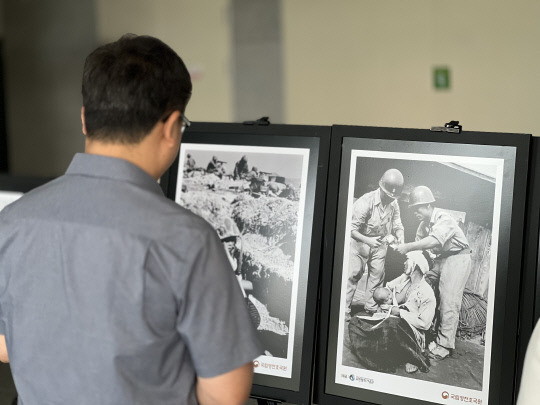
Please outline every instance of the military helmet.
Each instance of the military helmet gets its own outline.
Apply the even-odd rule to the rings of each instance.
[[[411,192],[409,198],[409,208],[419,205],[428,204],[435,202],[435,199],[430,189],[426,186],[416,186]]]
[[[384,192],[389,196],[394,199],[398,198],[401,194],[403,188],[404,180],[402,173],[396,169],[389,169],[384,173],[379,182],[379,185]]]
[[[218,227],[217,232],[222,242],[223,241],[229,241],[234,240],[240,236],[240,233],[237,226],[232,219],[228,217],[224,219],[222,224]]]

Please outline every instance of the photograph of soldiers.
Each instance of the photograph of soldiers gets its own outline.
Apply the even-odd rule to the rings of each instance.
[[[186,159],[186,163],[184,166],[184,176],[189,177],[190,177],[194,176],[196,172],[205,172],[206,170],[205,168],[198,166],[195,160],[191,154],[187,154]]]
[[[369,368],[383,372],[395,372],[397,367],[402,367],[409,375],[418,371],[428,372],[430,364],[428,359],[423,355],[426,345],[425,333],[430,327],[434,317],[436,308],[436,299],[432,289],[425,279],[425,275],[429,270],[428,262],[422,253],[415,251],[408,254],[405,266],[405,271],[402,275],[387,283],[385,287],[379,287],[375,290],[374,297],[378,305],[378,315],[385,316],[361,317],[353,317],[350,322],[349,330],[351,342],[355,352]]]
[[[245,278],[245,274],[242,273],[243,247],[242,245],[241,234],[238,228],[231,218],[224,218],[223,223],[217,230],[217,232],[224,247],[227,257],[238,280],[243,295],[249,310],[250,317],[255,327],[260,326],[261,317],[255,305],[250,299],[250,295],[253,290],[253,283]]]
[[[228,162],[220,160],[214,155],[209,162],[206,169],[206,173],[209,174],[214,174],[219,177],[222,178],[223,174],[225,173],[225,169],[224,164]]]
[[[418,186],[412,190],[409,199],[409,207],[420,222],[414,242],[399,245],[395,248],[400,253],[405,254],[411,251],[430,250],[434,255],[434,265],[426,277],[429,283],[438,290],[440,302],[440,321],[436,341],[432,342],[429,353],[431,357],[441,360],[447,358],[451,350],[455,349],[455,341],[464,289],[471,270],[471,251],[466,237],[455,219],[449,214],[437,209],[434,205],[436,201],[430,189],[425,186]]]
[[[381,286],[384,279],[385,260],[389,242],[394,239],[403,244],[404,239],[403,226],[401,222],[400,209],[396,200],[401,194],[404,183],[403,174],[398,169],[390,169],[384,172],[380,179],[378,188],[361,196],[353,205],[351,240],[346,308],[348,319],[350,316],[352,299],[356,291],[359,281],[367,270],[367,281],[365,289],[365,311],[372,313],[377,312],[377,306],[372,296],[375,289]]]
[[[189,154],[187,154],[186,167],[189,170],[194,170],[196,166],[196,162],[194,158]]]
[[[257,167],[252,165],[251,170],[249,170],[245,177],[248,181],[249,180],[254,177],[259,177],[259,172]]]
[[[240,160],[235,163],[235,165],[233,175],[233,179],[236,180],[241,178],[245,178],[245,177],[249,171],[248,167],[248,163],[246,155],[243,155]]]
[[[350,197],[347,203],[341,290],[341,310],[343,315],[338,332],[338,365],[344,366],[342,373],[349,376],[351,369],[370,370],[387,375],[416,380],[418,389],[424,384],[437,383],[481,392],[489,381],[489,364],[483,360],[491,353],[493,303],[498,233],[497,204],[502,204],[495,189],[502,187],[502,163],[491,159],[429,155],[422,159],[408,153],[352,151],[358,155],[352,159],[349,186]],[[411,283],[422,283],[421,294],[401,288],[404,284]],[[409,258],[413,254],[419,264],[415,277],[411,276]],[[393,393],[391,383],[386,392]],[[406,336],[415,336],[414,341]]]
[[[277,153],[273,147],[259,147],[189,144],[182,144],[179,163],[183,169],[177,181],[176,202],[206,219],[216,230],[221,239],[231,266],[237,277],[251,316],[265,350],[264,358],[279,360],[283,376],[292,368],[284,366],[290,362],[294,340],[296,304],[293,300],[294,292],[298,287],[297,275],[299,267],[297,250],[301,247],[298,230],[304,215],[304,201],[300,198],[307,179],[306,155],[297,153]],[[190,159],[197,161],[209,161],[207,170],[187,172]],[[236,162],[232,170],[228,172],[224,162]],[[255,371],[263,373],[268,369],[259,368]]]

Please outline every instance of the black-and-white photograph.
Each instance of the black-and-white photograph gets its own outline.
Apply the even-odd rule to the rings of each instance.
[[[337,353],[336,383],[376,390],[387,393],[444,403],[441,386],[453,387],[454,393],[471,399],[470,403],[487,403],[489,378],[498,235],[504,160],[491,158],[352,150],[344,235],[343,267],[341,273],[340,316]]]
[[[217,231],[242,290],[253,322],[257,329],[265,354],[257,359],[255,372],[287,378],[291,376],[294,339],[300,253],[306,189],[309,149],[229,145],[189,144],[181,145],[176,191],[176,202],[207,220]]]

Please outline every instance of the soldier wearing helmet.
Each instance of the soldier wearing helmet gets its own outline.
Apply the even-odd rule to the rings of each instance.
[[[247,156],[243,155],[240,160],[235,163],[235,165],[233,173],[233,179],[236,180],[245,178],[248,172],[249,172]]]
[[[417,250],[428,250],[434,257],[434,265],[425,278],[434,288],[438,286],[440,301],[440,324],[436,340],[430,347],[430,356],[439,359],[445,359],[455,347],[455,337],[458,325],[463,293],[471,270],[471,252],[467,238],[455,219],[448,213],[441,210],[434,206],[435,199],[431,190],[425,186],[418,186],[412,190],[409,200],[409,207],[420,222],[414,242],[397,245],[396,250],[403,254]]]
[[[242,250],[242,239],[241,234],[237,226],[231,218],[225,217],[220,225],[217,229],[217,232],[221,240],[227,256],[236,276],[241,288],[241,291],[247,304],[250,317],[255,328],[259,326],[261,319],[261,317],[256,307],[250,298],[254,288],[252,282],[246,279],[246,274],[242,272],[242,259],[243,255]]]
[[[209,174],[214,174],[220,178],[222,178],[225,173],[225,168],[224,164],[227,162],[219,160],[216,155],[214,155],[208,164],[206,169],[206,173]]]
[[[240,252],[239,243],[240,233],[237,226],[231,218],[225,218],[222,224],[217,228],[217,232],[222,242],[226,252],[227,256],[232,267],[235,272],[235,274],[240,275],[241,273]]]
[[[397,199],[401,194],[403,187],[404,181],[402,173],[396,169],[389,169],[384,173],[379,182],[380,187],[387,195],[393,199]]]
[[[192,155],[188,153],[186,157],[186,162],[184,171],[187,177],[192,177],[194,172],[196,169],[196,162]]]
[[[366,268],[368,272],[364,309],[369,312],[376,312],[378,307],[373,298],[373,293],[376,288],[382,286],[384,279],[385,260],[388,246],[383,240],[393,234],[399,243],[404,243],[404,230],[401,221],[399,205],[396,200],[401,194],[404,182],[402,173],[396,169],[389,169],[381,177],[378,188],[361,196],[353,205],[353,210],[351,228],[351,250],[349,264],[349,274],[346,299],[346,317],[350,317],[351,304],[359,281],[363,275]]]

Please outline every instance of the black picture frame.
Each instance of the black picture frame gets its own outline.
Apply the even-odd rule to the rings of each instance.
[[[539,286],[540,262],[539,257],[540,245],[540,163],[540,138],[532,137],[530,145],[529,170],[527,195],[526,216],[524,231],[524,256],[520,300],[520,318],[518,342],[518,363],[516,369],[516,395],[520,384],[524,360],[530,337],[536,323],[540,317],[540,290]]]
[[[268,367],[276,367],[264,356],[258,360],[251,394],[253,398],[298,404],[310,404],[312,393],[312,381],[318,298],[319,269],[322,247],[323,223],[331,127],[318,126],[280,125],[254,125],[219,123],[194,123],[183,135],[179,156],[160,182],[168,197],[178,202],[184,193],[189,193],[191,185],[203,176],[208,176],[206,161],[199,162],[200,157],[216,155],[228,162],[229,167],[215,184],[207,185],[209,195],[222,186],[218,182],[225,179],[238,194],[232,205],[241,204],[243,200],[256,204],[256,198],[259,202],[286,201],[270,192],[270,183],[288,184],[301,173],[298,190],[299,222],[302,217],[302,230],[301,239],[296,238],[294,266],[297,281],[292,282],[290,302],[294,304],[288,304],[289,319],[294,319],[294,326],[276,316],[289,327],[286,359],[287,363],[280,370],[284,375],[268,374]],[[255,190],[248,181],[235,180],[233,168],[240,155],[246,155],[251,170],[257,164],[272,168],[266,174],[266,190]],[[186,167],[188,153],[195,159],[197,167],[195,171],[183,172]],[[271,284],[269,280],[266,289],[268,298],[275,292],[279,296],[280,283]],[[184,180],[181,187],[186,185],[185,190],[177,192],[180,178]],[[281,313],[275,305],[273,312],[268,303],[269,313]],[[252,279],[255,291],[258,283]],[[278,214],[285,217],[287,213],[283,211]],[[242,234],[248,225],[243,224]],[[265,168],[258,167],[260,174]],[[295,338],[290,338],[292,330]],[[295,305],[297,310],[290,311]],[[276,337],[272,334],[269,340]],[[279,160],[280,166],[276,169]]]
[[[524,223],[527,183],[530,135],[480,132],[444,133],[418,129],[341,126],[333,126],[328,178],[340,179],[329,183],[327,194],[327,210],[325,220],[325,236],[321,285],[321,304],[315,401],[319,405],[395,404],[412,405],[467,401],[493,405],[512,404],[515,388],[516,353]],[[404,373],[395,375],[369,370],[360,366],[343,367],[345,340],[344,288],[347,276],[344,269],[346,246],[350,238],[346,233],[351,204],[357,193],[377,189],[381,173],[402,161],[404,169],[413,168],[412,173],[404,174],[405,183],[432,186],[437,189],[435,176],[455,170],[452,161],[461,162],[461,158],[472,158],[472,163],[495,165],[492,170],[497,170],[492,193],[494,203],[483,213],[476,209],[477,214],[493,218],[492,226],[497,221],[498,232],[490,231],[490,235],[496,245],[496,267],[491,268],[492,287],[488,288],[488,324],[491,313],[490,351],[485,350],[482,357],[483,379],[480,390],[453,385],[444,379],[444,373],[430,381],[416,379]],[[467,186],[480,184],[474,171],[461,177],[472,181],[453,184],[457,192],[467,192]],[[469,190],[469,199],[476,196],[489,202],[488,196],[476,194],[486,189]],[[351,169],[352,161],[361,162],[362,175]],[[430,394],[418,393],[417,387],[424,387]],[[350,183],[364,176],[361,186]],[[489,364],[489,378],[485,377],[486,358]],[[351,158],[352,151],[361,151],[355,158]],[[475,390],[479,395],[462,394]],[[340,328],[343,347],[339,346]],[[464,378],[462,385],[473,383]],[[407,243],[407,226],[404,221]]]
[[[54,177],[25,176],[5,174],[1,173],[0,176],[0,190],[5,191],[9,191],[25,193],[35,188],[44,184],[49,181],[54,179]]]
[[[531,144],[530,172],[528,198],[527,217],[526,240],[530,243],[527,245],[528,253],[527,257],[529,261],[527,268],[528,272],[524,274],[523,278],[528,287],[532,285],[535,288],[524,288],[523,310],[524,320],[527,326],[527,330],[522,335],[528,339],[536,323],[540,318],[540,277],[538,276],[540,273],[540,161],[540,138],[533,137]],[[530,305],[532,301],[534,305]]]

